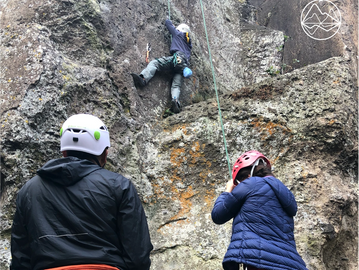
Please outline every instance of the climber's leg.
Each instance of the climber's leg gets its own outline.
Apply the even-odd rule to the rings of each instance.
[[[181,108],[179,100],[180,91],[183,80],[182,74],[178,73],[175,73],[174,75],[172,84],[171,89],[172,102],[171,107],[171,111],[175,113],[179,113],[181,109]]]

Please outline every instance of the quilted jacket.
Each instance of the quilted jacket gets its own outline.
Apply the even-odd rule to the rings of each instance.
[[[281,181],[272,176],[266,177],[251,177],[245,180],[236,186],[231,193],[225,192],[218,197],[212,211],[212,220],[217,224],[223,224],[233,218],[232,229],[232,235],[230,244],[224,258],[223,263],[230,262],[243,263],[251,266],[268,270],[303,270],[307,269],[305,264],[297,251],[293,232],[294,228],[294,223],[293,218],[296,214],[297,210],[297,206],[294,195]]]

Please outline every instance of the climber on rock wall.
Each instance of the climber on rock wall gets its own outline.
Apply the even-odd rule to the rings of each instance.
[[[181,24],[175,27],[168,18],[165,23],[165,24],[172,36],[172,42],[170,48],[170,52],[171,56],[166,56],[152,60],[140,74],[130,73],[136,86],[141,87],[145,86],[157,71],[170,71],[174,73],[171,89],[172,102],[170,110],[174,113],[179,113],[181,109],[179,98],[181,86],[183,82],[183,77],[188,78],[193,74],[189,67],[189,63],[192,47],[191,39],[189,36],[190,30],[189,26],[185,24]]]
[[[11,237],[11,249],[12,259],[10,270],[92,270],[149,270],[151,262],[149,255],[153,247],[151,243],[147,221],[144,210],[134,185],[127,179],[121,175],[104,169],[110,145],[110,137],[107,128],[99,118],[86,114],[77,114],[67,119],[60,130],[62,158],[51,160],[38,170],[36,175],[23,186],[17,195],[15,216],[13,221]]]
[[[273,176],[270,161],[260,152],[252,150],[240,156],[235,163],[233,168],[232,179],[227,182],[226,189],[216,200],[212,213],[212,220],[217,224],[223,224],[233,218],[231,241],[224,258],[222,265],[225,270],[238,270],[242,263],[245,270],[285,270],[289,269],[306,270],[306,266],[296,249],[294,234],[294,223],[293,218],[298,210],[295,198],[291,191],[279,180]]]

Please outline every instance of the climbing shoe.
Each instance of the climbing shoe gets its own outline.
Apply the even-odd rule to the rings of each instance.
[[[180,112],[181,110],[181,108],[179,102],[178,103],[177,99],[172,99],[171,107],[170,110],[174,113],[176,114]]]
[[[140,75],[134,74],[136,73],[131,73],[131,75],[133,78],[133,79],[135,86],[142,87],[146,85],[146,82],[144,78]]]

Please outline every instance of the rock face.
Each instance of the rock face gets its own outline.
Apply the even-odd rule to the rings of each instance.
[[[296,68],[306,65],[316,63],[335,56],[342,56],[351,61],[352,72],[357,76],[357,71],[355,67],[356,60],[355,59],[358,53],[358,30],[357,17],[358,3],[351,0],[345,0],[340,2],[324,0],[325,1],[295,1],[275,0],[271,1],[259,0],[248,0],[248,2],[256,11],[256,20],[259,25],[282,31],[286,37],[285,49],[283,51],[283,64],[287,65],[289,69]],[[333,15],[332,11],[338,8],[337,18],[340,24],[337,34],[328,39],[319,41],[307,35],[302,29],[301,19],[305,17],[307,13],[309,18],[312,15],[317,14],[321,20],[325,19],[325,14]],[[315,27],[310,33],[314,33],[313,37],[322,39],[331,36],[338,29],[334,26],[330,25],[322,33],[328,33],[328,36],[320,36],[320,28],[315,31]],[[329,16],[324,22],[331,22]],[[309,12],[311,6],[313,12]],[[315,10],[317,6],[319,9]]]
[[[141,71],[145,66],[146,43],[151,42],[151,59],[168,54],[170,38],[163,21],[168,13],[168,3],[163,1],[62,0],[1,0],[0,5],[0,59],[1,165],[0,206],[0,269],[7,269],[10,261],[10,235],[16,195],[19,189],[50,158],[59,158],[59,131],[64,119],[75,113],[91,113],[103,119],[111,133],[111,149],[107,168],[131,179],[136,186],[144,205],[154,246],[151,269],[219,269],[231,235],[231,223],[217,227],[211,220],[210,213],[215,200],[224,189],[229,175],[212,75],[200,2],[170,1],[170,17],[175,23],[186,22],[191,26],[194,47],[191,60],[194,76],[183,85],[180,99],[184,110],[179,114],[164,118],[170,99],[171,74],[156,75],[144,89],[135,89],[129,73]],[[215,1],[204,1],[203,5],[218,91],[230,164],[244,151],[255,149],[262,151],[273,162],[276,176],[292,190],[298,202],[298,212],[295,218],[295,233],[297,248],[310,270],[340,269],[351,270],[358,268],[357,139],[357,84],[354,53],[357,49],[357,40],[343,34],[336,37],[334,49],[319,58],[297,62],[290,72],[283,67],[283,57],[300,59],[292,52],[305,50],[309,56],[313,52],[303,45],[286,43],[285,32],[275,20],[263,23],[263,11],[271,7],[279,9],[273,1]],[[346,22],[357,15],[356,8],[345,13],[343,17]],[[294,29],[293,22],[288,19],[289,28]],[[302,4],[297,4],[291,8],[300,9]]]

